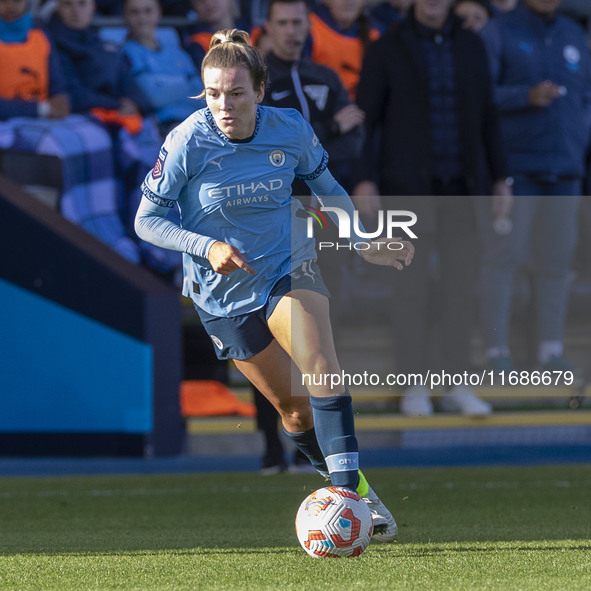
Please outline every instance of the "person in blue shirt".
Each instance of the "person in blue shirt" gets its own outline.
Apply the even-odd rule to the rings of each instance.
[[[102,129],[108,132],[111,142],[111,159],[100,167],[109,170],[116,183],[115,192],[105,191],[94,194],[92,202],[93,209],[99,212],[107,209],[107,203],[115,202],[117,211],[125,233],[137,239],[133,230],[133,221],[141,195],[138,187],[144,170],[157,156],[161,139],[156,123],[147,115],[150,108],[130,71],[127,59],[117,44],[102,39],[97,28],[92,24],[95,11],[95,0],[58,0],[56,10],[46,27],[46,32],[56,47],[67,83],[68,92],[71,98],[73,112],[82,114],[102,124]],[[134,247],[137,252],[139,246],[140,254],[135,256],[135,262],[140,262],[165,280],[172,281],[180,265],[180,257],[176,254],[143,243]],[[99,232],[104,233],[103,229],[99,226]]]
[[[515,10],[497,15],[480,31],[487,49],[495,91],[495,100],[500,112],[503,142],[509,173],[514,178],[512,210],[508,212],[503,227],[495,224],[489,208],[480,207],[481,234],[484,244],[481,277],[481,306],[483,337],[491,369],[513,370],[513,361],[509,345],[509,335],[513,286],[517,270],[534,255],[532,268],[537,301],[538,347],[536,365],[543,370],[562,371],[573,369],[563,352],[563,336],[569,299],[570,267],[576,243],[577,218],[591,128],[591,61],[584,33],[579,25],[558,13],[561,0],[523,0]]]
[[[162,13],[159,0],[125,0],[124,5],[124,14],[128,29],[128,36],[122,48],[130,63],[130,72],[159,123],[161,132],[163,136],[178,123],[186,118],[203,105],[197,102],[194,97],[202,92],[203,86],[198,72],[191,58],[181,47],[177,33],[172,29],[158,29]]]
[[[129,72],[125,58],[118,48],[100,39],[98,29],[91,25],[95,10],[94,0],[59,0],[56,10],[46,27],[46,31],[57,49],[68,84],[68,90],[71,97],[73,112],[84,112],[97,108],[115,111],[122,116],[138,116],[149,108]]]
[[[317,270],[314,238],[308,236],[307,214],[300,202],[290,196],[294,175],[304,179],[327,207],[338,207],[335,215],[354,217],[352,202],[327,169],[327,156],[311,127],[296,110],[261,107],[267,75],[264,59],[244,31],[217,31],[201,67],[207,107],[196,112],[167,136],[154,169],[145,178],[141,203],[136,218],[136,231],[141,238],[157,245],[184,253],[184,294],[191,297],[220,359],[233,359],[237,368],[270,400],[280,413],[286,434],[309,457],[314,467],[331,479],[332,484],[357,490],[367,501],[373,515],[376,541],[391,542],[397,537],[397,524],[359,471],[351,398],[345,386],[323,378],[340,374],[329,319],[328,293]],[[352,241],[367,261],[401,269],[411,262],[413,245],[395,238],[368,241],[362,228],[354,224]],[[168,213],[178,203],[183,227],[166,219]]]

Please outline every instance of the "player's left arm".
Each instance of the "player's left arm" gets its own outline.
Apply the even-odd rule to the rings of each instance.
[[[355,249],[364,259],[373,264],[392,266],[399,270],[410,264],[414,251],[414,246],[410,243],[399,238],[380,238],[376,240],[369,239],[361,221],[358,218],[354,224],[355,210],[353,203],[344,188],[337,182],[328,169],[328,155],[318,140],[311,126],[298,114],[294,113],[300,124],[301,143],[304,147],[300,155],[300,159],[295,171],[296,177],[304,180],[325,208],[335,208],[326,210],[338,227],[341,216],[343,222],[349,224],[350,232],[350,243],[364,242],[369,244],[361,249]]]

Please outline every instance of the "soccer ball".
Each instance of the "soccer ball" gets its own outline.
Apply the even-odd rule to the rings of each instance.
[[[334,557],[352,557],[360,555],[369,545],[373,531],[373,524],[370,510],[366,503],[358,494],[347,488],[334,486],[319,489],[312,493],[301,503],[295,519],[296,534],[301,545],[310,556],[317,558]]]

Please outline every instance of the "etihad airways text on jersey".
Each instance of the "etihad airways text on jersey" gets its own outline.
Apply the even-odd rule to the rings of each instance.
[[[254,195],[261,191],[267,192],[277,190],[283,187],[283,179],[273,179],[268,181],[262,181],[242,183],[221,187],[214,187],[208,191],[208,196],[213,199],[237,197],[247,195]]]

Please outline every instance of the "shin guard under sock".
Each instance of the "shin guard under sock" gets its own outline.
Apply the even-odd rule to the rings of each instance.
[[[310,401],[313,411],[315,428],[319,445],[324,455],[333,485],[346,487],[356,490],[359,480],[358,444],[355,436],[353,412],[350,393],[346,390],[342,395],[323,397],[310,396]]]

